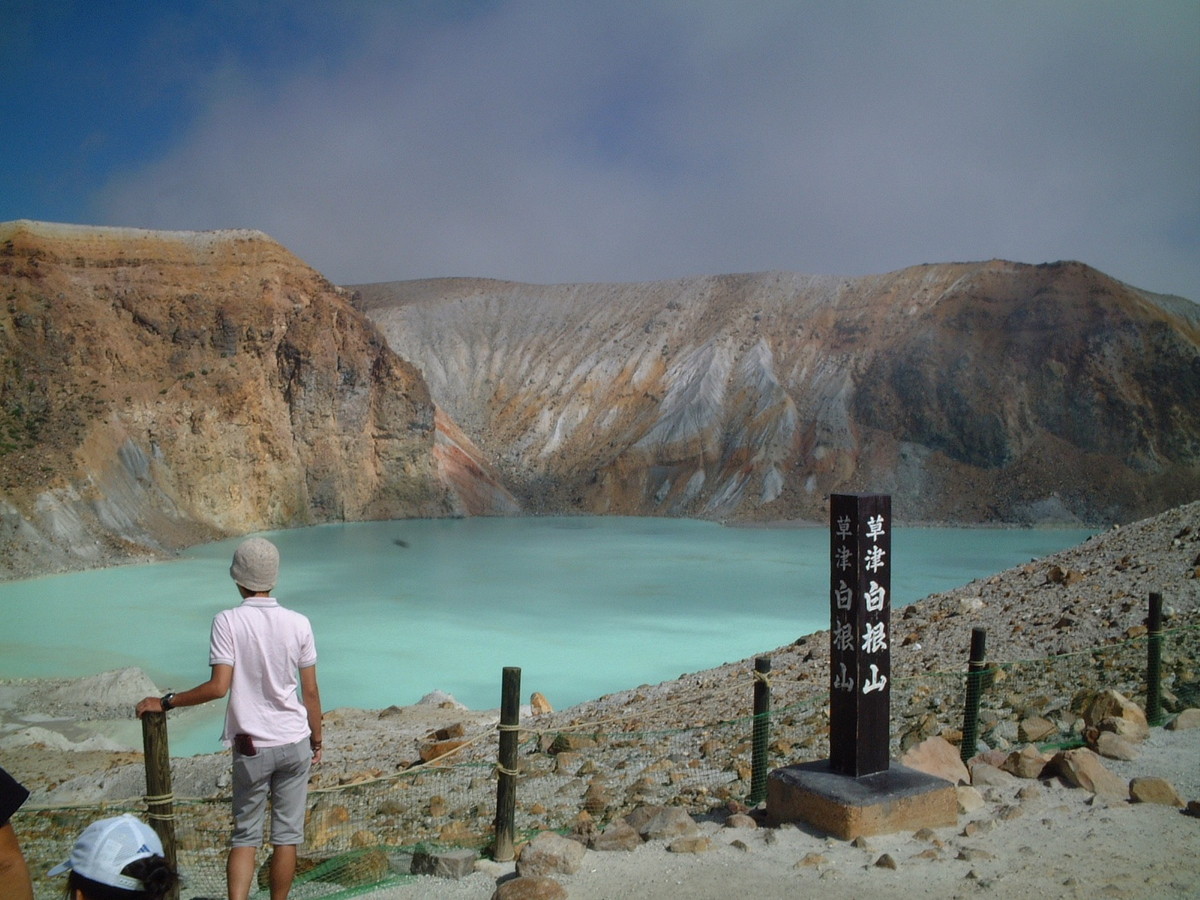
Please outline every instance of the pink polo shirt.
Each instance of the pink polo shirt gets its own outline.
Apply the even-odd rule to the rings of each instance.
[[[249,734],[258,746],[274,746],[295,743],[310,735],[305,708],[299,694],[299,669],[315,665],[317,658],[313,633],[307,616],[283,607],[274,598],[248,597],[239,606],[219,613],[213,620],[210,647],[210,665],[225,664],[234,668],[222,740],[228,747],[236,734]]]

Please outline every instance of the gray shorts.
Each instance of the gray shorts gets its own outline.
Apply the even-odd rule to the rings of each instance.
[[[300,845],[303,840],[308,778],[312,760],[309,738],[294,744],[259,748],[255,755],[249,756],[233,751],[233,805],[234,825],[231,846],[262,846],[267,799],[270,795],[272,811],[270,840],[272,845]]]

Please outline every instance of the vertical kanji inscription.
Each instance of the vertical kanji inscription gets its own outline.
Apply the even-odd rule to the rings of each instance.
[[[856,777],[887,771],[890,728],[890,625],[891,513],[889,495],[835,494],[831,496],[831,613],[830,764],[833,771]]]

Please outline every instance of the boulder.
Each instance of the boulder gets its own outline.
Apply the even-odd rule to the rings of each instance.
[[[623,819],[618,819],[610,823],[603,831],[592,838],[590,845],[592,849],[599,851],[633,851],[644,842],[635,828]]]
[[[698,827],[690,815],[683,809],[676,807],[663,807],[637,828],[639,834],[646,840],[667,839],[682,836],[689,836],[694,834],[698,831]]]
[[[1084,747],[1065,751],[1056,756],[1053,763],[1057,772],[1071,784],[1103,797],[1116,800],[1127,800],[1129,795],[1128,782],[1105,767],[1096,753]]]
[[[1115,690],[1104,690],[1091,699],[1083,713],[1086,725],[1127,735],[1140,734],[1143,740],[1148,734],[1148,725],[1144,712],[1138,705]]]
[[[546,697],[540,692],[535,692],[531,695],[530,702],[530,708],[532,716],[538,716],[553,712],[553,708]]]
[[[911,747],[903,755],[900,760],[903,765],[930,775],[944,779],[954,784],[962,784],[969,783],[971,779],[967,766],[963,763],[959,749],[940,736],[930,737]]]
[[[996,765],[974,759],[972,759],[969,768],[971,776],[970,783],[976,787],[1003,787],[1014,783],[1014,777],[1011,773],[1004,771]]]
[[[1180,730],[1200,727],[1200,709],[1196,708],[1189,708],[1180,712],[1166,727],[1171,730]]]
[[[708,836],[697,833],[678,837],[671,841],[667,848],[668,852],[677,853],[699,853],[713,850],[712,840]]]
[[[466,745],[467,741],[457,740],[440,740],[421,746],[420,751],[421,762],[430,763],[439,760],[456,750]]]
[[[419,850],[412,856],[411,873],[417,875],[428,875],[446,878],[459,879],[471,874],[474,870],[474,865],[478,857],[476,851],[469,849],[450,849],[446,850]]]
[[[517,873],[521,876],[546,876],[554,874],[573,874],[578,871],[587,850],[582,844],[551,831],[543,831],[522,848],[517,864]]]
[[[1095,750],[1102,756],[1107,758],[1127,761],[1136,759],[1141,752],[1135,743],[1113,732],[1103,731],[1097,735]]]
[[[1044,717],[1034,716],[1022,720],[1018,725],[1018,739],[1025,743],[1034,743],[1047,740],[1055,736],[1058,732],[1057,726],[1052,722]]]
[[[959,813],[964,814],[968,814],[977,810],[985,805],[985,801],[982,795],[977,788],[969,785],[960,785],[956,787],[957,797],[957,804]]]
[[[1053,754],[1044,754],[1038,750],[1036,746],[1029,744],[1018,750],[1010,753],[1001,767],[1002,770],[1020,778],[1035,779],[1040,777],[1047,764],[1053,759]]]
[[[319,851],[337,845],[345,835],[350,827],[350,814],[348,808],[337,803],[319,804],[310,811],[306,824],[304,844],[308,851]]]
[[[1137,777],[1131,780],[1129,787],[1129,797],[1135,802],[1154,803],[1182,808],[1185,804],[1173,785],[1164,778],[1151,777]]]

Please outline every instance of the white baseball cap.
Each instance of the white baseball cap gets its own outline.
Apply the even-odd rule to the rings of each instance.
[[[122,873],[123,869],[136,860],[148,857],[164,855],[162,844],[156,832],[130,813],[119,816],[97,821],[88,826],[77,840],[67,860],[50,870],[48,875],[53,876],[72,871],[101,884],[133,891],[143,891],[145,886],[138,880]]]

